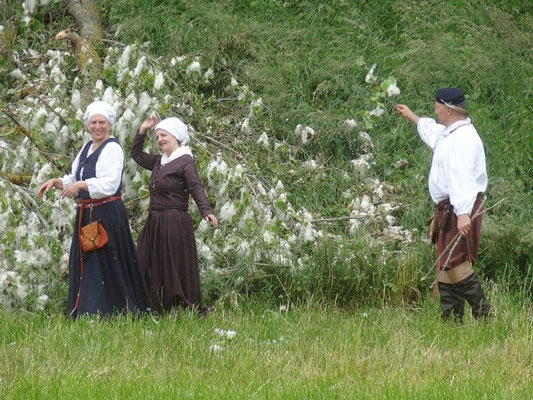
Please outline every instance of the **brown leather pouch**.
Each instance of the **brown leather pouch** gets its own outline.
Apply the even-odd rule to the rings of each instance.
[[[83,252],[90,252],[101,248],[105,246],[108,242],[108,236],[106,231],[100,221],[94,221],[81,228],[80,235],[80,241],[82,248]]]

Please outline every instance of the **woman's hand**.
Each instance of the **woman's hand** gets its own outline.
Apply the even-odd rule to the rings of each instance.
[[[73,198],[77,195],[80,190],[88,190],[87,184],[83,181],[78,181],[73,184],[69,186],[65,189],[62,191],[61,196],[62,198],[66,197],[69,198]]]
[[[157,117],[156,116],[152,116],[148,118],[140,125],[139,132],[141,134],[146,134],[147,130],[152,129],[153,129],[153,127],[157,125],[158,121],[159,122]]]
[[[52,178],[54,179],[50,179],[40,186],[39,191],[38,189],[37,195],[38,197],[42,197],[46,192],[52,188],[63,189],[63,184],[61,179],[57,178]]]
[[[213,227],[217,227],[218,225],[218,221],[216,217],[212,214],[210,214],[203,218],[208,222],[210,221]]]

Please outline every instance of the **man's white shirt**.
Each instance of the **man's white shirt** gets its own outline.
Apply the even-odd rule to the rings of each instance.
[[[453,206],[455,215],[470,214],[472,210],[478,192],[485,192],[487,185],[487,176],[483,144],[476,130],[468,118],[454,123],[447,127],[437,123],[433,118],[420,118],[416,128],[421,138],[433,151],[432,163],[428,181],[430,194],[433,201],[437,203],[448,198]]]

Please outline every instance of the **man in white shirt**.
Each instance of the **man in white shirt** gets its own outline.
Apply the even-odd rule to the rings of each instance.
[[[436,92],[434,112],[438,120],[417,117],[406,105],[400,104],[396,106],[397,113],[416,125],[420,137],[433,151],[432,163],[428,181],[430,194],[435,205],[435,220],[437,228],[437,277],[441,308],[445,317],[454,317],[462,321],[465,299],[469,303],[475,317],[486,317],[490,312],[490,306],[474,273],[472,266],[477,257],[481,225],[483,195],[487,186],[487,177],[483,144],[469,118],[463,91],[457,88],[444,87]]]

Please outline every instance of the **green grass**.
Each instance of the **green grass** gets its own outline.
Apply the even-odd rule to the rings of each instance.
[[[426,301],[418,308],[377,308],[348,311],[312,305],[281,311],[276,307],[253,303],[222,307],[203,319],[186,312],[175,313],[156,318],[148,317],[137,319],[122,317],[102,321],[85,318],[72,322],[59,315],[41,315],[0,312],[0,397],[5,399],[110,398],[319,398],[442,399],[446,398],[523,399],[533,390],[532,310],[529,301],[512,299],[498,288],[493,288],[488,294],[496,313],[490,322],[479,323],[468,317],[463,325],[441,321],[436,303]],[[220,338],[214,328],[237,331],[233,339]],[[209,350],[215,343],[223,347],[219,353]]]

